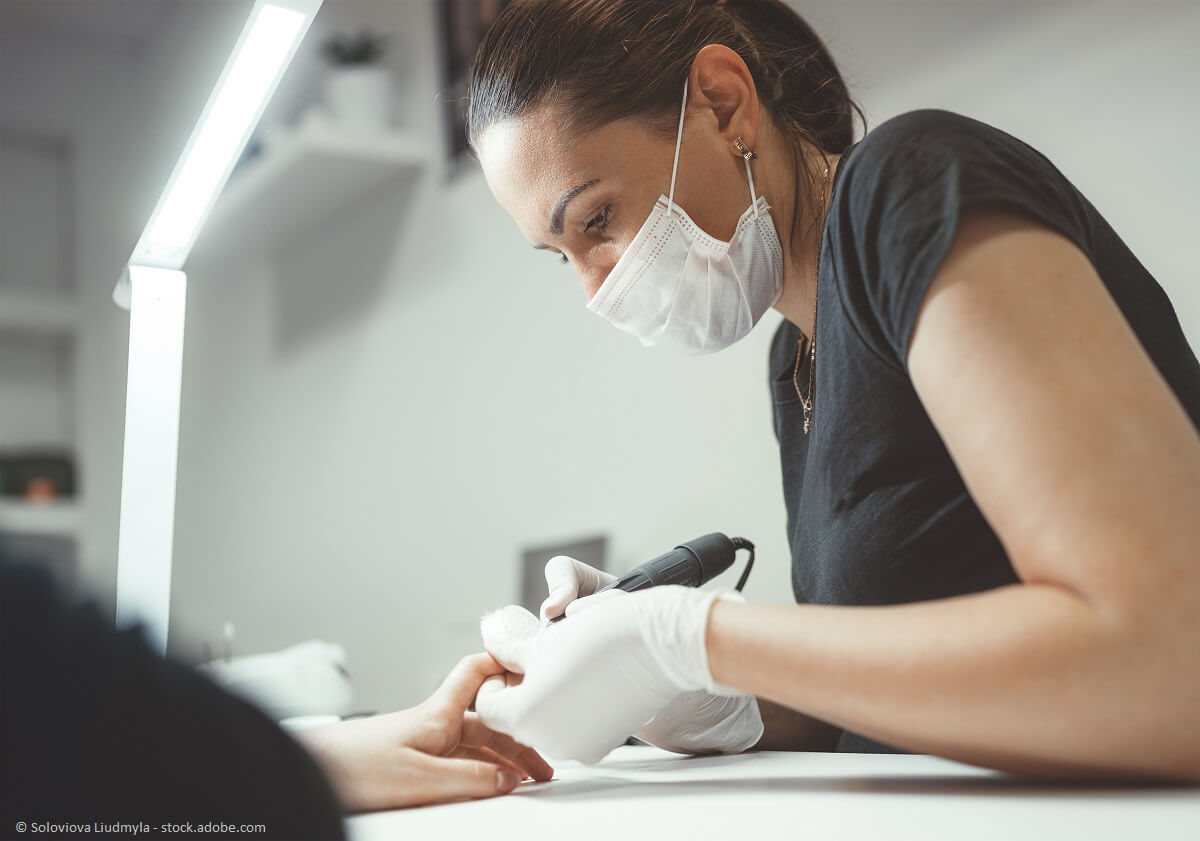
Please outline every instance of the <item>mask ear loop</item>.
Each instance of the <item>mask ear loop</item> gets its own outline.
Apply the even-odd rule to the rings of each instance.
[[[674,205],[673,199],[675,188],[682,136],[682,130],[686,114],[687,97],[689,80],[685,79],[674,157],[669,191],[667,212],[670,213]],[[760,214],[757,197],[750,165],[752,154],[748,152],[743,156],[755,218],[760,218]]]
[[[750,154],[745,154],[743,158],[749,185],[750,194],[752,199],[752,205],[756,220],[760,217],[759,207],[750,165]]]
[[[669,215],[674,205],[673,201],[682,135],[682,130],[686,113],[688,86],[688,79],[685,80],[679,123],[677,131],[677,137],[671,179],[669,193],[667,211]]]

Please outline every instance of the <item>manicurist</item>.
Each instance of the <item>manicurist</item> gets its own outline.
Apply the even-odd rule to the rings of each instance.
[[[486,36],[473,70],[469,132],[490,189],[530,244],[559,259],[577,276],[588,308],[648,346],[694,355],[718,352],[748,335],[771,307],[783,316],[766,362],[787,512],[795,605],[761,605],[677,586],[585,598],[609,579],[569,558],[552,563],[543,620],[570,608],[568,620],[548,627],[503,611],[484,623],[490,653],[524,680],[489,679],[475,703],[484,724],[556,756],[595,760],[633,733],[664,747],[695,753],[768,749],[924,752],[1016,772],[1200,777],[1200,367],[1164,291],[1095,208],[1041,153],[996,127],[945,111],[911,111],[856,135],[857,108],[818,34],[780,0],[514,0]],[[1111,172],[1153,209],[1133,166],[1140,151]]]

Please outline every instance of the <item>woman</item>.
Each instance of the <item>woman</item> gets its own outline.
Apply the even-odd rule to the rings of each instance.
[[[797,606],[758,606],[679,587],[584,597],[602,583],[595,571],[566,559],[551,564],[545,614],[571,617],[546,629],[509,608],[484,622],[485,644],[522,681],[490,679],[476,701],[484,723],[557,756],[595,760],[635,730],[657,744],[690,751],[775,749],[912,750],[1023,773],[1126,774],[1200,779],[1200,367],[1162,290],[1085,198],[1039,153],[997,129],[946,112],[914,112],[889,121],[854,143],[854,106],[831,58],[813,31],[779,0],[514,0],[485,38],[474,67],[469,130],[490,189],[534,247],[558,254],[578,273],[589,308],[648,344],[697,354],[716,351],[742,338],[772,305],[786,318],[771,346],[771,370]]]

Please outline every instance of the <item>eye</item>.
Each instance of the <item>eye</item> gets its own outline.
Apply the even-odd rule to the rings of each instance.
[[[611,220],[611,205],[609,205],[585,223],[584,230],[585,233],[593,228],[597,228],[599,230],[603,230],[607,227]]]

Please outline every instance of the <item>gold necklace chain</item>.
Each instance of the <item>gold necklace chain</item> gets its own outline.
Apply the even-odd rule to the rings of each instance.
[[[803,334],[797,343],[796,360],[793,373],[793,383],[803,410],[803,431],[807,436],[812,425],[814,386],[815,382],[816,329],[817,319],[817,302],[819,286],[820,253],[825,221],[825,191],[829,174],[829,167],[827,163],[823,175],[821,195],[821,234],[817,237],[816,272],[814,283],[814,302],[812,335],[810,341],[809,378],[806,395],[801,393],[798,383],[798,372],[801,361],[804,338]]]

